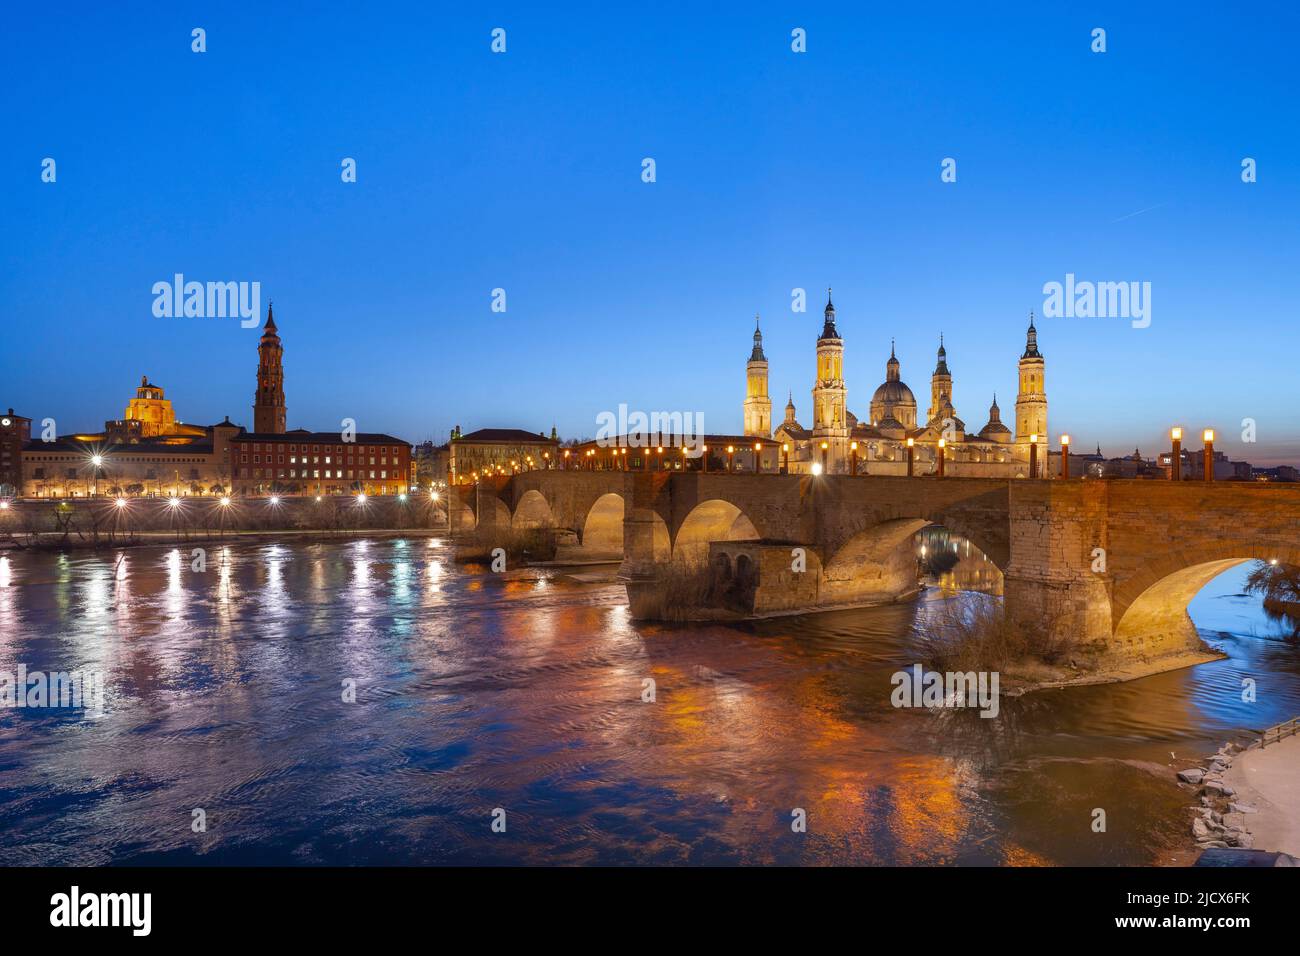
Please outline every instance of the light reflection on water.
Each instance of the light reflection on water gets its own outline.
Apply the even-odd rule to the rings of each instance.
[[[1123,684],[1045,692],[1003,701],[999,719],[893,709],[888,676],[912,662],[913,604],[735,625],[658,626],[633,623],[618,585],[576,585],[553,575],[498,576],[456,565],[443,542],[377,540],[325,544],[234,544],[208,549],[206,571],[194,571],[190,548],[144,548],[121,553],[5,556],[0,594],[0,667],[101,668],[108,684],[107,715],[93,723],[62,712],[0,712],[0,843],[8,862],[428,863],[510,862],[865,863],[1147,863],[1185,846],[1185,798],[1170,773],[1237,733],[1300,714],[1300,664],[1252,599],[1237,597],[1244,568],[1219,578],[1194,603],[1195,620],[1232,656],[1226,660]],[[1241,703],[1241,677],[1258,680],[1258,703]],[[508,810],[507,834],[489,832],[494,807]],[[1108,833],[1090,832],[1094,807],[1107,808]],[[808,811],[808,833],[791,833],[792,809]],[[208,833],[189,831],[195,807],[208,811]],[[656,681],[656,703],[641,702],[645,678]],[[357,703],[342,702],[346,680],[356,681]]]

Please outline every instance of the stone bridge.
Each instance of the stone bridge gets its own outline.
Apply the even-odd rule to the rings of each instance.
[[[1095,648],[1149,657],[1182,650],[1195,643],[1186,604],[1212,578],[1233,565],[1258,558],[1300,565],[1300,486],[1235,482],[868,477],[731,474],[536,471],[452,489],[452,528],[488,540],[511,529],[547,527],[572,530],[582,553],[620,555],[634,614],[653,588],[659,569],[671,562],[736,561],[743,554],[757,591],[756,610],[889,601],[914,589],[916,566],[909,542],[916,531],[937,524],[966,537],[1002,571],[1007,614],[1017,622],[1068,633]],[[807,569],[795,570],[799,554]]]

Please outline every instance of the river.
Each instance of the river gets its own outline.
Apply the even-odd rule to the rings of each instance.
[[[190,548],[149,546],[120,551],[0,555],[0,671],[93,669],[104,674],[108,699],[100,717],[69,709],[0,709],[0,847],[8,864],[423,864],[430,863],[1135,864],[1191,862],[1185,794],[1172,774],[1236,735],[1300,714],[1300,652],[1241,590],[1244,567],[1217,578],[1192,604],[1194,621],[1228,659],[1127,683],[1040,692],[1003,700],[996,720],[972,712],[894,709],[890,674],[914,662],[917,616],[934,602],[966,599],[948,588],[930,588],[919,603],[727,625],[662,626],[633,623],[620,585],[574,582],[557,571],[519,580],[453,564],[447,542],[414,537],[306,543],[241,542],[209,547],[206,570],[193,570]],[[1257,681],[1257,701],[1242,701],[1242,678]],[[1106,832],[1093,832],[1094,810],[1105,810]],[[355,682],[355,702],[345,702],[345,682]],[[791,829],[802,810],[807,832]]]

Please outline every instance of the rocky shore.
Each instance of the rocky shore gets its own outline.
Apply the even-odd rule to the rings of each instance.
[[[1177,777],[1181,784],[1194,789],[1199,799],[1198,804],[1192,807],[1191,832],[1199,849],[1222,848],[1255,848],[1255,839],[1248,822],[1257,811],[1255,805],[1237,799],[1237,791],[1224,781],[1224,776],[1232,766],[1234,759],[1245,749],[1234,743],[1225,743],[1217,752],[1204,760],[1205,766],[1178,771]]]

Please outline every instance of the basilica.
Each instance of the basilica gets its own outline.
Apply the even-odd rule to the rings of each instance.
[[[816,376],[813,387],[811,428],[799,423],[791,393],[783,419],[773,431],[768,383],[768,364],[763,348],[761,331],[756,327],[747,368],[747,392],[744,404],[744,434],[779,443],[785,469],[792,473],[908,474],[909,448],[915,475],[942,474],[977,477],[1023,477],[1029,474],[1031,444],[1036,443],[1039,474],[1044,474],[1048,460],[1047,411],[1044,377],[1044,359],[1037,346],[1037,333],[1031,312],[1025,349],[1018,362],[1019,388],[1015,404],[1014,431],[1003,422],[995,395],[983,428],[971,433],[953,404],[953,381],[941,336],[931,383],[930,400],[922,423],[917,398],[901,377],[901,365],[892,347],[885,368],[885,379],[871,397],[867,421],[849,412],[843,370],[844,343],[836,326],[836,312],[828,290],[823,327],[816,343]]]

